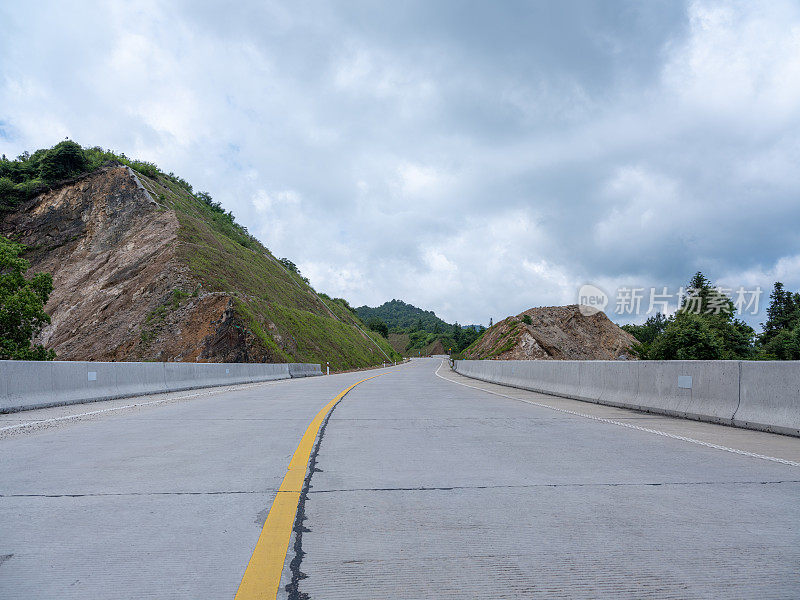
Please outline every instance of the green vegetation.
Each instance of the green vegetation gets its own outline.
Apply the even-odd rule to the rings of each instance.
[[[639,343],[648,347],[664,330],[669,321],[664,315],[659,312],[647,319],[643,325],[623,325],[622,329],[626,331],[635,337]]]
[[[511,350],[517,345],[521,332],[520,322],[511,317],[506,320],[511,326],[500,338],[495,349],[489,354],[489,358],[493,358]]]
[[[687,294],[676,314],[668,319],[660,314],[651,317],[642,325],[624,325],[623,328],[634,336],[638,342],[631,351],[640,358],[659,360],[682,360],[749,359],[756,358],[755,333],[751,327],[735,317],[735,308],[733,302],[707,279],[702,273],[697,272],[689,283]]]
[[[69,180],[92,171],[99,166],[98,149],[86,150],[73,141],[65,140],[48,149],[40,149],[30,155],[27,151],[11,161],[4,154],[0,160],[0,214],[8,211],[21,202],[29,199],[62,181]]]
[[[457,323],[452,325],[447,323],[438,317],[431,311],[426,311],[399,300],[395,299],[378,307],[361,306],[355,310],[359,317],[370,325],[370,329],[376,326],[385,338],[389,333],[408,336],[408,342],[404,350],[409,355],[425,352],[439,341],[446,352],[459,353],[473,343],[486,329],[482,326],[469,326],[463,327]],[[382,328],[386,326],[386,334]]]
[[[512,328],[505,331],[505,332],[497,341],[493,350],[487,354],[481,356],[481,359],[494,358],[505,352],[506,352],[514,348],[518,339],[518,332],[517,328]]]
[[[192,294],[183,290],[175,288],[169,301],[170,307],[174,310],[179,307],[183,300],[191,296]]]
[[[367,321],[367,325],[370,330],[377,332],[385,338],[388,338],[388,334],[389,332],[387,324],[377,318],[373,317]]]
[[[365,306],[357,307],[356,311],[360,318],[366,322],[373,318],[381,319],[387,325],[390,331],[397,332],[406,330],[425,331],[433,333],[440,333],[447,328],[448,324],[438,317],[431,311],[426,311],[397,299],[393,300],[375,308]]]
[[[300,277],[302,281],[308,284],[310,283],[308,278],[303,276],[297,266],[294,262],[287,258],[282,258],[277,261],[287,270],[292,273],[296,274]],[[352,311],[352,309],[348,305],[348,309]]]
[[[52,276],[46,273],[38,273],[29,279],[25,275],[31,264],[20,256],[26,247],[0,236],[0,359],[9,360],[53,360],[56,354],[40,345],[31,345],[32,340],[51,319],[43,310],[53,287]]]
[[[44,154],[39,162],[39,178],[49,184],[74,177],[87,172],[89,164],[87,155],[77,143],[68,140],[59,143]]]
[[[781,282],[775,282],[770,298],[770,304],[767,310],[767,321],[763,325],[763,332],[759,337],[757,345],[758,357],[767,360],[800,360],[800,293],[787,291]]]
[[[525,314],[522,318],[522,322],[527,325],[532,325],[532,320],[530,316],[530,315]]]

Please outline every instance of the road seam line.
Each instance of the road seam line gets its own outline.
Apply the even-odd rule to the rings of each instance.
[[[446,381],[488,393],[540,407],[597,421],[666,437],[736,454],[770,461],[791,466],[800,467],[800,462],[750,452],[682,436],[601,417],[555,407],[542,403],[515,397],[470,385],[449,379],[438,374],[444,363],[443,360],[434,375]],[[502,385],[488,382],[492,385]]]
[[[235,596],[235,600],[272,599],[277,598],[284,565],[310,458],[321,426],[330,412],[342,399],[350,391],[361,383],[385,375],[383,373],[356,382],[341,392],[318,412],[305,431],[296,450],[291,459],[286,473],[268,513],[260,535]]]

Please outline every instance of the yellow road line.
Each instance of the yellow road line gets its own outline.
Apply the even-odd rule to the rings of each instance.
[[[325,418],[332,408],[351,390],[359,384],[382,375],[382,374],[361,380],[345,389],[319,411],[306,430],[289,464],[288,469],[274,500],[234,600],[275,599],[279,589],[280,581],[310,456],[320,428]]]

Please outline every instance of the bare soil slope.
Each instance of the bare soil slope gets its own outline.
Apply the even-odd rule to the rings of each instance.
[[[627,353],[632,344],[636,342],[635,338],[610,321],[603,311],[587,317],[580,313],[577,305],[532,308],[514,317],[509,317],[491,327],[480,339],[463,353],[467,359],[542,360],[614,360]],[[522,319],[526,314],[531,318],[531,325],[524,323]]]

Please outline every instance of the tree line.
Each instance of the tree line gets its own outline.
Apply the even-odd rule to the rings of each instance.
[[[761,333],[757,334],[754,329],[736,316],[736,308],[733,301],[699,271],[689,281],[688,290],[677,312],[669,318],[660,313],[650,317],[642,325],[624,325],[621,327],[637,339],[631,353],[642,359],[663,360],[800,360],[800,293],[787,291],[781,281],[774,284]]]

